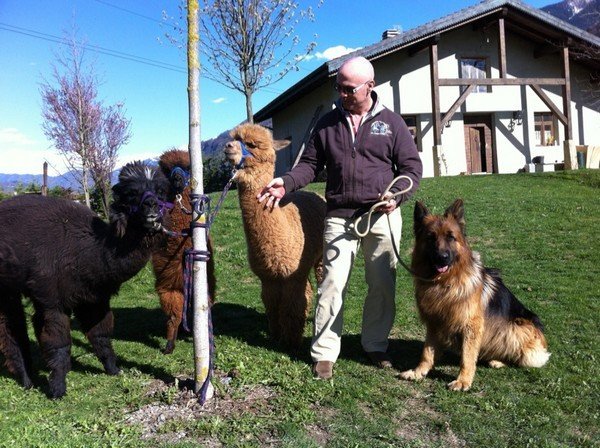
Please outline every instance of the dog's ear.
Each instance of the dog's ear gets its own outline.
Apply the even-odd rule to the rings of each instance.
[[[448,207],[445,212],[444,217],[453,217],[459,225],[463,234],[466,235],[466,224],[464,216],[464,204],[462,199],[456,199],[453,204]]]
[[[413,226],[415,234],[419,233],[423,226],[423,221],[426,216],[430,214],[428,209],[426,207],[421,201],[416,201],[414,209],[414,219]]]

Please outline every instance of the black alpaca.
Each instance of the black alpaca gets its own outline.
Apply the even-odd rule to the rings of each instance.
[[[21,297],[30,297],[34,307],[33,326],[44,358],[50,370],[49,381],[51,398],[59,398],[66,393],[66,376],[71,367],[70,315],[74,313],[106,372],[111,375],[119,374],[110,338],[113,328],[113,316],[109,303],[111,296],[117,293],[122,283],[131,278],[145,266],[158,239],[169,181],[159,171],[138,161],[127,165],[121,170],[118,183],[113,188],[110,223],[106,223],[86,207],[68,200],[37,196],[20,196],[0,202],[0,350],[4,356],[8,370],[18,378],[26,389],[31,387],[31,360],[24,312]]]

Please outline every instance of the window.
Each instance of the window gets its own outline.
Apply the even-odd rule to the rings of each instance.
[[[558,145],[558,129],[556,116],[550,112],[541,112],[543,113],[536,112],[534,115],[536,146],[551,146]]]
[[[488,72],[487,74],[488,66],[486,58],[460,58],[461,79],[484,79],[488,78]],[[491,86],[478,85],[474,87],[473,93],[478,93],[482,92],[485,93],[491,91]],[[466,87],[462,87],[462,92]]]
[[[419,152],[423,150],[422,149],[420,143],[420,136],[419,121],[416,115],[403,115],[402,117],[407,125],[408,128],[412,136],[417,147]]]

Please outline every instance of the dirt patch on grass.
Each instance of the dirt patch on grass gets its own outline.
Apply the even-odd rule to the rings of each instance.
[[[461,448],[466,446],[466,442],[458,438],[451,428],[449,423],[442,414],[431,408],[427,403],[426,396],[419,392],[415,391],[413,395],[405,400],[405,405],[394,418],[396,430],[395,433],[398,438],[407,442],[417,442],[423,446],[442,446],[452,448]]]
[[[155,380],[148,386],[146,395],[157,400],[129,413],[124,417],[127,424],[142,426],[142,440],[152,440],[158,443],[175,443],[181,441],[191,441],[207,447],[221,447],[222,445],[217,439],[207,438],[199,438],[194,435],[194,426],[190,423],[217,416],[226,419],[234,415],[240,415],[244,413],[264,414],[270,407],[269,401],[275,396],[275,392],[267,386],[261,385],[242,387],[242,394],[237,390],[235,398],[228,393],[228,383],[232,378],[226,374],[220,375],[214,374],[213,383],[220,381],[223,387],[216,390],[214,397],[201,406],[197,396],[193,390],[193,385],[190,379],[178,379],[175,384],[167,384],[159,380]],[[269,439],[270,435],[256,435],[258,439]]]
[[[326,446],[332,436],[329,426],[331,422],[333,422],[337,412],[332,408],[321,406],[318,404],[313,404],[312,409],[319,417],[317,421],[311,424],[305,425],[306,433],[310,435],[310,439],[319,447]]]

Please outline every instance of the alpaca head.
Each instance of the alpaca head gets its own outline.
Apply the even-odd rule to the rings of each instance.
[[[171,194],[173,195],[181,194],[189,183],[190,179],[191,168],[189,152],[183,150],[171,149],[162,154],[159,159],[159,166],[163,174],[168,178],[171,188]]]
[[[111,213],[110,220],[114,227],[118,236],[123,236],[129,228],[143,229],[148,232],[160,229],[164,213],[170,204],[166,202],[169,185],[167,178],[155,167],[147,165],[139,161],[126,164],[120,172],[118,183],[113,186],[113,201],[111,205]]]
[[[244,124],[238,126],[231,131],[230,136],[235,139],[225,144],[224,149],[225,156],[231,165],[237,169],[253,167],[261,165],[268,165],[272,174],[273,168],[275,161],[275,151],[288,146],[290,142],[286,140],[273,140],[272,134],[267,128],[254,124]],[[243,163],[243,168],[240,164],[244,158],[243,148],[240,142],[244,144],[248,154]]]

